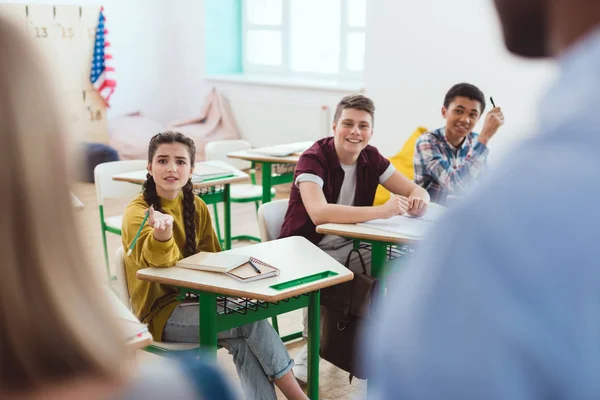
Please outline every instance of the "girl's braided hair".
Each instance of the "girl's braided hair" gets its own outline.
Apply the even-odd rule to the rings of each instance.
[[[185,258],[196,253],[196,239],[195,206],[193,188],[191,177],[182,189],[183,193],[183,211],[186,240],[184,251]],[[196,148],[193,140],[180,133],[168,131],[154,136],[150,141],[148,152],[148,162],[152,163],[153,158],[156,151],[161,144],[178,143],[182,144],[187,147],[189,153],[191,166],[195,165],[195,158]],[[162,212],[160,200],[156,190],[156,184],[152,176],[149,172],[146,177],[147,179],[143,186],[143,193],[144,199],[149,206],[154,206],[155,210]]]

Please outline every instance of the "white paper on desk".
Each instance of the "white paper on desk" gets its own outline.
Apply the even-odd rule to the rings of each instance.
[[[421,238],[434,224],[433,222],[419,218],[413,218],[401,216],[395,216],[388,219],[378,219],[356,224],[363,226],[380,230],[394,233],[413,238]]]

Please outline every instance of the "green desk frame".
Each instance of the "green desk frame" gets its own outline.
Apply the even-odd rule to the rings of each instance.
[[[262,161],[255,161],[256,164],[261,164],[262,168],[262,205],[271,201],[271,188],[275,185],[290,183],[294,182],[293,181],[294,172],[288,172],[280,174],[274,174],[273,170],[273,166],[282,164],[287,166],[296,164],[281,163]]]
[[[261,165],[262,181],[262,205],[272,201],[271,190],[274,185],[284,184],[293,182],[294,172],[288,172],[281,174],[273,174],[273,167],[282,163],[262,161],[252,161],[254,165],[259,164]],[[302,336],[302,332],[295,332],[297,333],[281,337],[284,342],[298,338]],[[279,333],[279,329],[277,319],[273,320],[275,330]],[[285,165],[291,165],[286,163]]]
[[[204,353],[216,358],[217,342],[217,334],[220,332],[302,308],[308,307],[308,386],[307,391],[309,399],[318,399],[319,377],[320,314],[320,291],[315,291],[302,295],[279,301],[275,303],[257,302],[255,307],[242,309],[238,312],[220,313],[216,312],[217,308],[217,298],[218,294],[180,287],[180,297],[184,298],[188,294],[196,294],[199,298],[200,327],[199,338],[200,345]]]
[[[227,250],[231,249],[232,242],[231,229],[231,212],[230,189],[230,184],[223,184],[223,189],[217,189],[217,186],[212,186],[200,189],[197,190],[197,195],[208,205],[216,204],[222,202],[224,211],[224,231],[223,250]]]

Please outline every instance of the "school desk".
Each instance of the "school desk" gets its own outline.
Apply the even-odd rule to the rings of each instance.
[[[318,399],[320,323],[320,289],[354,279],[353,273],[303,237],[289,237],[281,239],[229,250],[228,253],[251,256],[278,268],[282,271],[279,276],[243,283],[221,273],[200,271],[176,267],[164,268],[146,268],[138,270],[137,275],[138,279],[179,287],[183,298],[187,293],[194,293],[199,296],[200,328],[200,344],[215,356],[217,347],[217,333],[223,331],[308,306],[308,394],[311,399]],[[224,308],[222,312],[217,310],[217,302]]]
[[[323,234],[330,234],[352,239],[356,241],[369,243],[371,246],[371,275],[378,279],[383,278],[384,270],[384,265],[388,256],[388,247],[393,247],[397,245],[406,245],[409,247],[418,243],[420,239],[413,237],[405,236],[397,233],[385,231],[355,224],[346,224],[328,223],[316,226],[316,232]]]
[[[261,164],[262,182],[262,188],[263,192],[262,199],[263,204],[271,201],[271,186],[293,182],[294,168],[301,154],[297,153],[285,156],[277,156],[261,154],[261,148],[254,149],[238,151],[230,153],[227,156],[231,158],[241,159],[252,162],[254,168],[254,164]],[[269,146],[270,149],[289,146],[289,144],[277,146]]]

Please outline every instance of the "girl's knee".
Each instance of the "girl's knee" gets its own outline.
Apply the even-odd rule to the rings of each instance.
[[[260,332],[264,330],[265,329],[272,329],[272,328],[267,321],[268,320],[260,320],[254,322],[250,324],[245,325],[241,327],[242,334],[246,339],[250,337],[254,332]]]

